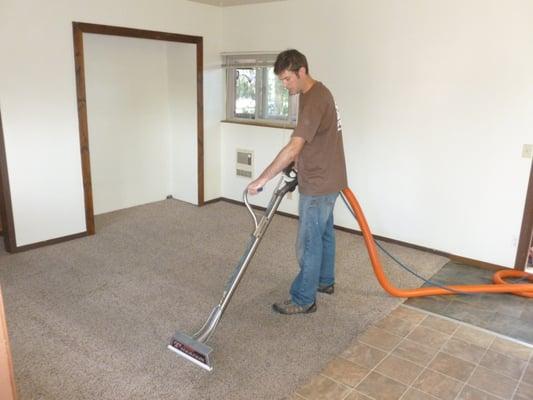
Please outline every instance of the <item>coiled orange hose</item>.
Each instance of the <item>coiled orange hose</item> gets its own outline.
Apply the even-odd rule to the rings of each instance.
[[[363,236],[375,275],[383,289],[391,295],[395,297],[420,297],[436,295],[444,295],[457,294],[452,291],[439,287],[426,287],[410,289],[402,289],[394,287],[385,276],[372,235],[362,210],[352,191],[348,188],[342,190],[342,193],[352,209],[362,232]],[[505,282],[504,279],[509,277],[518,278],[527,278],[528,282],[533,282],[533,275],[520,271],[510,269],[496,272],[493,278],[494,284],[466,285],[454,285],[448,286],[449,289],[466,293],[509,293],[525,297],[533,297],[533,284],[529,283],[525,284],[510,284]]]

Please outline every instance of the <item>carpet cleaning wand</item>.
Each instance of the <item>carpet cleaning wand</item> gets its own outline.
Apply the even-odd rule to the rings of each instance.
[[[179,355],[209,371],[213,369],[210,356],[212,349],[205,344],[213,334],[234,292],[255,252],[281,201],[286,193],[294,191],[297,185],[297,175],[295,170],[290,167],[284,170],[266,210],[259,223],[256,216],[248,202],[246,189],[243,194],[243,200],[253,219],[255,227],[244,254],[241,258],[226,285],[222,298],[219,303],[212,311],[208,319],[200,330],[191,337],[178,331],[172,338],[168,348]],[[386,277],[376,248],[376,244],[362,210],[355,196],[349,188],[341,190],[341,196],[349,210],[358,222],[376,278],[385,291],[392,296],[409,298],[439,295],[445,295],[479,293],[509,293],[533,299],[533,275],[525,272],[509,269],[498,271],[493,278],[494,284],[437,286],[407,289],[397,288]],[[507,283],[504,278],[519,278],[530,283]]]
[[[212,348],[205,344],[214,332],[231,298],[256,250],[280,203],[286,193],[294,191],[297,185],[297,173],[290,167],[283,171],[282,175],[274,191],[274,193],[266,209],[259,222],[247,199],[247,189],[243,194],[243,200],[252,217],[255,226],[254,231],[251,235],[245,251],[234,270],[227,283],[222,297],[218,305],[214,307],[209,317],[200,330],[191,337],[180,332],[176,332],[167,347],[174,352],[210,372],[213,368],[211,357]]]

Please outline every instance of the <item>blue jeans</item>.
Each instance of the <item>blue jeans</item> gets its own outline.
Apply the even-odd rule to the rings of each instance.
[[[338,192],[332,194],[315,196],[300,194],[299,201],[299,225],[296,248],[300,271],[293,282],[290,291],[292,301],[301,306],[312,305],[315,301],[318,285],[330,285],[334,283],[335,244],[335,238],[333,226],[333,211]]]

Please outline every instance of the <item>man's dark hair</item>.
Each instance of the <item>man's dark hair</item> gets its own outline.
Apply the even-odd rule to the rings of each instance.
[[[282,52],[278,55],[274,65],[274,74],[278,75],[286,70],[296,72],[302,67],[304,67],[307,74],[308,74],[308,64],[306,58],[303,54],[298,51],[294,49],[290,49]]]

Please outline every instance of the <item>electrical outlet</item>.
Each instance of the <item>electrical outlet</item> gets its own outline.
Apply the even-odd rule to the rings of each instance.
[[[285,197],[289,200],[292,200],[292,192],[287,192]]]
[[[522,157],[525,158],[532,159],[533,157],[533,144],[524,144],[523,146],[522,153]]]

